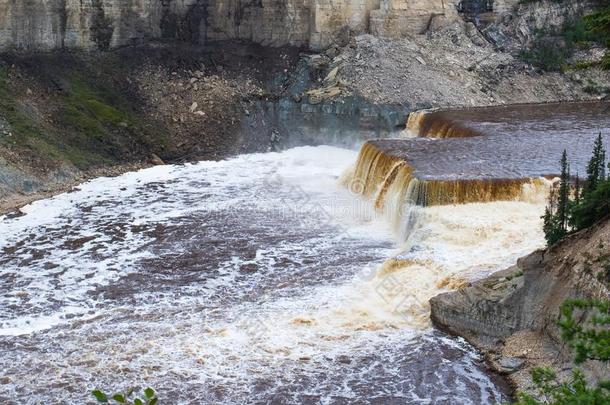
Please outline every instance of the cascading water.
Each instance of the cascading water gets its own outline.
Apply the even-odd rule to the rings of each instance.
[[[363,145],[354,168],[345,172],[342,177],[343,184],[356,193],[372,199],[375,209],[383,214],[388,219],[399,239],[404,240],[410,235],[420,207],[452,204],[483,203],[499,201],[524,201],[541,204],[545,201],[552,182],[544,178],[488,179],[423,180],[416,177],[416,169],[405,160],[384,149],[385,141],[369,141]]]
[[[406,137],[450,138],[458,138],[476,136],[480,136],[483,134],[475,129],[467,127],[451,117],[445,111],[423,110],[413,112],[409,115],[405,130]]]
[[[498,269],[542,243],[538,225],[541,206],[520,202],[424,208],[408,244],[396,240],[369,200],[354,195],[338,183],[342,171],[357,158],[355,152],[329,147],[305,147],[277,153],[244,156],[226,161],[151,168],[112,179],[99,179],[79,186],[79,190],[29,205],[21,217],[2,219],[0,278],[3,287],[0,340],[2,370],[0,400],[83,402],[93,387],[123,388],[131,384],[150,385],[174,402],[286,402],[421,401],[482,403],[506,400],[505,391],[488,376],[469,345],[429,329],[427,300],[436,293],[455,287],[471,277]]]
[[[116,177],[92,180],[71,192],[25,206],[23,215],[0,218],[0,403],[84,403],[93,388],[120,390],[133,385],[154,387],[162,399],[174,403],[490,403],[507,401],[507,388],[487,371],[470,345],[430,328],[428,299],[507,266],[543,243],[540,220],[548,181],[539,177],[555,165],[556,158],[532,159],[535,144],[528,137],[487,141],[473,138],[412,140],[404,154],[404,141],[367,142],[360,153],[328,146],[296,148],[279,153],[244,155],[226,161],[156,167]],[[496,154],[514,150],[516,144],[525,148],[498,166],[490,163]],[[565,136],[560,143],[578,151],[578,142]]]

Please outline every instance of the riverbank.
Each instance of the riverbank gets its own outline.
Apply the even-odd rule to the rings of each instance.
[[[249,63],[247,68],[240,68],[249,55],[230,56],[217,62],[207,49],[177,44],[161,44],[155,46],[119,50],[115,52],[92,54],[62,52],[30,55],[4,55],[0,57],[0,193],[3,207],[10,207],[9,200],[19,201],[33,194],[64,189],[69,184],[98,175],[114,174],[153,163],[205,159],[219,159],[245,152],[268,150],[270,143],[269,133],[239,131],[242,119],[251,105],[263,97],[262,83],[267,73],[272,76],[284,68],[275,64],[284,50],[279,49],[272,55]],[[235,69],[226,69],[222,66],[236,64]]]
[[[568,377],[574,367],[572,350],[562,343],[560,329],[556,326],[560,306],[566,299],[575,298],[610,299],[610,280],[607,275],[610,264],[610,218],[592,227],[569,236],[553,247],[535,252],[520,259],[516,265],[473,283],[462,289],[438,295],[430,300],[432,321],[438,328],[463,337],[484,353],[486,359],[491,368],[505,375],[517,391],[526,391],[532,388],[530,371],[536,366],[552,366],[562,378]],[[610,367],[602,362],[588,361],[579,366],[590,381],[597,381],[610,375]]]
[[[203,46],[176,42],[155,42],[98,53],[66,52],[0,55],[0,199],[3,207],[10,207],[9,199],[20,201],[45,190],[60,190],[81,177],[91,177],[112,167],[129,164],[146,164],[156,155],[166,162],[216,160],[244,153],[257,152],[307,144],[357,145],[365,139],[399,136],[411,111],[433,107],[461,107],[536,102],[595,100],[605,97],[610,89],[610,77],[595,64],[559,72],[543,72],[494,44],[469,22],[458,20],[425,34],[398,39],[387,39],[366,34],[353,37],[345,45],[334,45],[321,52],[292,47],[271,48],[244,42],[217,42]]]

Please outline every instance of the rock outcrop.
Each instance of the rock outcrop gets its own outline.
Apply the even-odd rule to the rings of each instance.
[[[148,39],[170,37],[196,41],[200,39],[200,26],[204,22],[207,11],[206,4],[199,0],[57,0],[0,0],[0,49],[14,48],[29,50],[49,50],[65,48],[90,49],[104,49],[143,42]]]
[[[527,389],[530,382],[529,370],[536,365],[551,365],[566,375],[573,366],[572,362],[573,354],[569,347],[562,343],[560,330],[556,324],[559,317],[560,306],[568,298],[579,298],[610,299],[610,287],[608,277],[610,266],[610,218],[597,225],[569,237],[550,249],[537,251],[519,260],[516,266],[500,272],[458,291],[442,294],[431,299],[431,317],[435,325],[452,333],[462,336],[484,351],[494,367],[499,371],[509,374],[518,389]],[[592,381],[610,376],[610,365],[593,361],[589,361],[580,366]]]
[[[47,50],[67,48],[88,49],[105,49],[141,43],[154,39],[172,38],[197,43],[220,40],[245,40],[268,46],[308,46],[314,49],[322,49],[334,43],[342,43],[349,35],[366,33],[395,38],[410,34],[420,34],[458,18],[458,11],[493,9],[487,0],[242,0],[0,0],[0,49]],[[514,0],[498,0],[497,9],[502,12],[513,6]],[[472,3],[477,7],[462,6]]]

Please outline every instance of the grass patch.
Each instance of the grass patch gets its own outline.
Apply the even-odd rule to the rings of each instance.
[[[81,169],[133,160],[148,155],[151,150],[161,150],[167,146],[168,141],[163,132],[147,126],[145,119],[136,112],[128,100],[109,83],[93,78],[85,68],[80,71],[70,68],[64,68],[57,76],[66,82],[61,91],[53,91],[45,104],[37,104],[39,111],[31,105],[24,93],[25,82],[13,81],[8,68],[0,64],[0,116],[9,124],[10,136],[0,135],[0,143],[10,147],[17,151],[18,156],[26,157],[34,166],[43,161],[46,166],[56,166],[64,162],[69,162]],[[49,78],[42,78],[44,85]]]

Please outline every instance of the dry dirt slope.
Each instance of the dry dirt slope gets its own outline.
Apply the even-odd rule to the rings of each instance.
[[[254,60],[246,50],[241,55],[237,46],[231,46],[236,53],[221,52],[177,43],[170,43],[97,54],[65,53],[22,55],[0,54],[0,206],[10,206],[15,197],[29,198],[32,193],[57,190],[72,182],[88,177],[115,173],[162,160],[168,162],[183,161],[187,159],[217,159],[243,152],[266,151],[271,141],[265,132],[245,134],[240,130],[245,113],[256,102],[269,96],[270,91],[264,83],[282,71],[299,55],[297,50],[272,49],[258,54]]]

